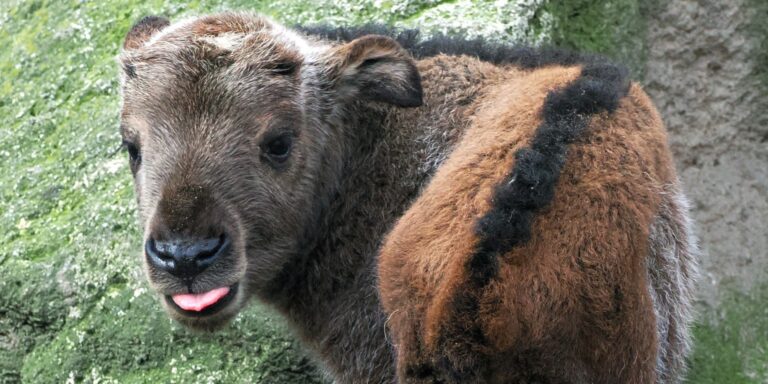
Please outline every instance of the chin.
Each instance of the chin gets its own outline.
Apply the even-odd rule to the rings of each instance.
[[[226,326],[240,311],[244,305],[245,299],[240,284],[236,283],[229,286],[217,288],[207,292],[196,294],[162,295],[162,302],[170,317],[191,330],[205,332],[213,332]]]

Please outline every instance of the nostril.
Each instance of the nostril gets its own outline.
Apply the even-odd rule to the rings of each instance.
[[[171,270],[175,268],[175,260],[172,254],[169,254],[158,249],[156,241],[150,237],[145,244],[145,253],[150,263],[155,266],[161,269],[166,270]]]
[[[218,253],[219,253],[224,244],[227,239],[225,235],[223,234],[217,238],[205,240],[200,244],[199,251],[197,258],[201,260],[213,257]]]
[[[224,234],[222,234],[217,238],[208,239],[200,242],[200,247],[197,253],[196,260],[197,265],[202,269],[206,268],[215,262],[220,256],[228,251],[229,243],[229,238]]]
[[[165,241],[158,241],[150,237],[145,244],[145,250],[149,263],[160,269],[182,278],[193,278],[214,263],[224,254],[228,253],[231,246],[231,241],[225,233],[217,237],[204,239],[177,239]]]
[[[214,255],[219,251],[222,246],[225,239],[223,234],[217,238],[206,239],[200,241],[195,245],[197,254],[197,259],[203,259],[208,258]]]

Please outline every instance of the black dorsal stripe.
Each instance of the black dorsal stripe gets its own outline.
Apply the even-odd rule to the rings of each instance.
[[[416,59],[421,59],[435,56],[440,54],[453,55],[466,55],[475,57],[483,61],[501,65],[509,64],[528,69],[554,65],[571,66],[578,64],[590,65],[605,61],[602,56],[577,52],[571,50],[553,47],[536,48],[525,45],[513,45],[503,44],[482,38],[470,38],[441,34],[435,34],[423,39],[419,29],[407,29],[397,28],[380,24],[367,24],[360,26],[333,27],[325,25],[297,26],[296,29],[310,36],[315,36],[332,41],[347,42],[363,36],[373,34],[387,36],[395,40]]]
[[[474,355],[468,364],[456,365],[447,360],[441,365],[442,371],[460,382],[477,381],[481,367],[487,366],[487,356],[481,356],[474,352],[478,345],[484,345],[487,341],[479,321],[466,322],[465,314],[477,314],[480,310],[480,298],[484,287],[498,274],[500,257],[516,246],[530,240],[531,227],[535,214],[550,204],[554,197],[556,184],[566,159],[569,144],[573,143],[586,129],[592,116],[602,112],[614,112],[629,89],[627,70],[620,66],[597,63],[583,67],[580,77],[566,86],[548,93],[542,109],[542,122],[536,131],[530,145],[517,151],[515,155],[515,164],[506,177],[497,185],[492,198],[492,209],[477,221],[476,231],[479,241],[475,251],[468,261],[469,279],[451,300],[454,317],[441,323],[440,348],[451,349],[454,355]]]
[[[468,266],[472,282],[476,285],[485,285],[498,271],[498,257],[508,252],[514,247],[530,239],[532,222],[536,213],[546,207],[553,200],[558,179],[566,160],[568,148],[585,130],[592,116],[602,112],[613,113],[617,108],[620,101],[628,92],[629,82],[626,68],[605,63],[586,66],[582,69],[580,77],[563,88],[549,92],[542,108],[542,123],[537,129],[529,146],[516,151],[514,167],[501,183],[497,185],[492,200],[492,208],[477,223],[476,232],[480,240],[475,253],[471,258]]]

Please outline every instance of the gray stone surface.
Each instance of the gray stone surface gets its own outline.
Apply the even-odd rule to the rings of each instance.
[[[750,34],[750,23],[756,19],[755,10],[746,0],[720,1],[673,0],[659,3],[649,19],[648,42],[649,53],[645,76],[646,88],[657,104],[670,131],[670,140],[683,181],[691,201],[703,251],[700,297],[705,306],[714,306],[720,302],[720,294],[731,287],[746,291],[766,281],[768,269],[768,128],[765,107],[768,96],[755,75],[755,51],[759,45],[759,38]]]

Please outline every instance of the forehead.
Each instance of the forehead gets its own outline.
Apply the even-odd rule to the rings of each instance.
[[[246,14],[226,13],[178,22],[157,33],[137,49],[127,50],[120,56],[123,87],[123,119],[137,115],[178,119],[200,118],[204,114],[219,114],[233,110],[252,111],[269,106],[286,106],[297,98],[302,83],[296,74],[279,74],[280,69],[296,67],[313,60],[325,47],[264,18]]]
[[[247,62],[255,64],[289,60],[299,61],[310,58],[324,49],[323,44],[296,33],[262,16],[245,13],[237,13],[229,12],[182,20],[156,33],[140,46],[135,49],[129,49],[123,52],[120,58],[124,66],[139,65],[145,62],[153,62],[157,64],[171,61],[175,63],[182,61],[191,66],[195,66],[195,61],[217,58],[224,56],[235,62]]]

